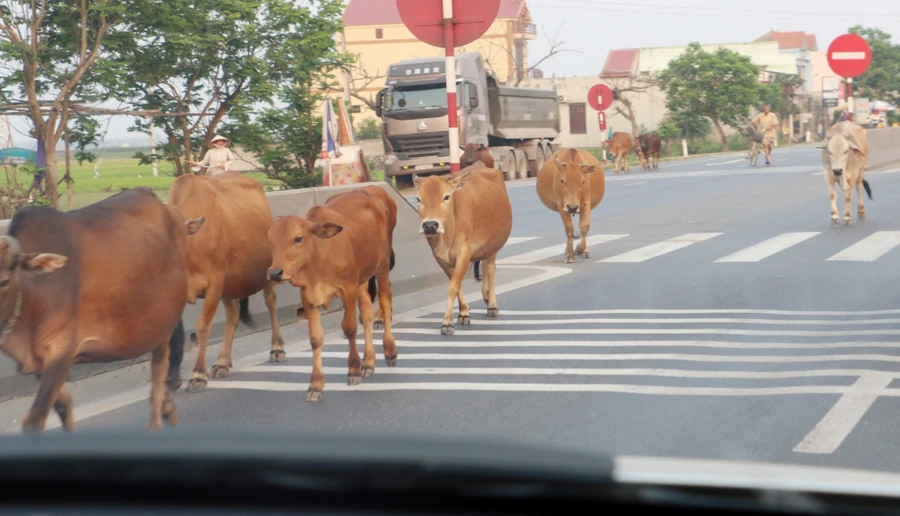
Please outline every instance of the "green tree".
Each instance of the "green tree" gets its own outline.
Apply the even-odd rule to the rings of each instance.
[[[872,54],[871,64],[865,73],[854,79],[853,85],[855,96],[887,101],[896,106],[900,103],[900,45],[891,43],[891,35],[877,28],[865,28],[861,26],[854,26],[849,29],[850,33],[858,34],[866,40],[871,48]]]
[[[666,156],[671,156],[671,150],[672,142],[681,136],[681,130],[675,122],[669,117],[665,117],[661,122],[656,131],[660,134],[661,140],[666,141]]]
[[[373,118],[367,118],[360,123],[356,133],[357,138],[362,140],[369,139],[380,139],[382,135],[382,130],[378,121]]]
[[[759,70],[748,57],[730,50],[721,48],[713,52],[707,52],[695,41],[689,45],[684,53],[670,62],[668,66],[660,75],[659,79],[667,96],[667,109],[674,114],[691,113],[709,118],[717,132],[724,150],[728,150],[728,142],[722,124],[738,128],[745,123],[751,106],[757,103],[759,91],[757,81]]]
[[[127,24],[123,23],[124,16],[130,7],[127,2],[114,0],[41,1],[1,0],[0,5],[0,59],[8,71],[0,80],[0,97],[11,100],[21,99],[22,111],[32,125],[32,136],[43,140],[47,165],[46,174],[46,192],[53,206],[58,208],[58,164],[56,148],[74,114],[70,102],[77,98],[97,98],[103,94],[88,86],[96,86],[96,81],[89,76],[93,68],[104,69],[108,53],[108,44],[129,34]]]

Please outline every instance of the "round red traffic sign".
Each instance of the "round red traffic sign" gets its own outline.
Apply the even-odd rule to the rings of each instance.
[[[827,58],[830,68],[838,75],[845,78],[855,78],[865,72],[871,63],[872,55],[870,46],[864,38],[855,34],[845,34],[835,39],[829,46],[827,52]]]
[[[493,23],[499,11],[500,5],[500,0],[452,0],[454,25],[453,26],[454,46],[459,47],[473,42],[482,36]],[[420,40],[430,45],[443,48],[444,44],[442,0],[396,0],[401,19],[408,29]]]
[[[595,111],[603,111],[609,107],[610,107],[613,101],[613,94],[611,89],[605,84],[597,84],[590,89],[588,95],[588,103]]]

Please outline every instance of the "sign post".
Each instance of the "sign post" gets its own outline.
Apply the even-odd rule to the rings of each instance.
[[[845,78],[847,83],[847,105],[849,117],[853,122],[855,110],[852,91],[852,84],[853,78],[863,74],[869,67],[872,57],[871,48],[864,38],[855,34],[844,34],[833,40],[828,49],[827,54],[828,63],[832,70],[838,75]]]
[[[601,148],[603,155],[603,161],[606,162],[606,151],[605,147],[606,135],[606,120],[604,110],[611,106],[613,99],[613,92],[606,84],[596,84],[588,91],[588,102],[591,107],[598,112],[598,116],[601,133]]]
[[[444,48],[446,63],[445,67],[448,115],[448,130],[451,174],[460,171],[460,153],[456,83],[455,48],[471,43],[481,37],[493,23],[499,11],[501,0],[395,0],[402,21],[415,37],[427,44]]]

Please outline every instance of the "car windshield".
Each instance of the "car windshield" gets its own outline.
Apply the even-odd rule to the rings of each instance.
[[[405,110],[416,110],[438,108],[446,108],[447,104],[447,91],[445,86],[432,84],[431,85],[419,87],[409,87],[395,88],[391,89],[388,95],[389,102],[387,103],[388,111]],[[461,96],[457,95],[458,103],[458,107],[461,106]]]

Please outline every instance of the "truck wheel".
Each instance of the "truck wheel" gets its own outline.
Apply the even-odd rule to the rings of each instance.
[[[516,179],[520,180],[528,178],[528,162],[527,157],[523,150],[519,149],[515,149],[516,161]]]
[[[503,171],[506,181],[512,181],[516,179],[516,174],[517,170],[516,163],[516,158],[515,154],[513,150],[509,150],[506,154],[505,160],[502,165],[503,167],[502,171]]]
[[[542,145],[538,144],[535,149],[535,160],[529,160],[529,177],[536,177],[545,163],[545,159],[544,149]]]

